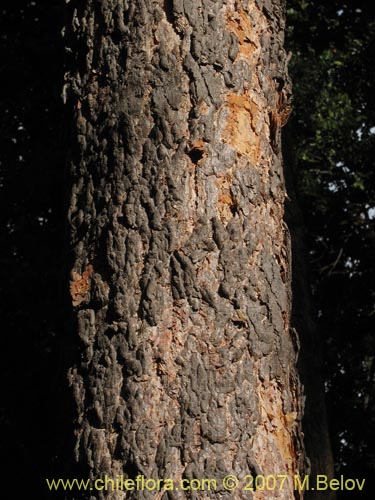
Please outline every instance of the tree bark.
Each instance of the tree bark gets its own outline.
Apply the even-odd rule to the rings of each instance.
[[[68,338],[80,354],[68,373],[77,407],[75,459],[88,478],[144,475],[150,478],[217,478],[219,486],[225,474],[235,474],[243,480],[245,474],[286,474],[289,478],[281,491],[232,491],[201,492],[172,491],[162,498],[278,498],[282,499],[301,498],[293,488],[293,475],[305,472],[301,429],[302,393],[296,369],[297,344],[290,328],[291,304],[290,248],[288,231],[283,221],[285,189],[279,142],[282,98],[289,90],[284,40],[284,1],[139,0],[136,4],[123,0],[84,0],[68,2],[69,21],[65,31],[68,56],[65,91],[66,106],[73,113],[68,168],[71,194],[69,208],[71,255],[70,294],[75,325]],[[153,491],[113,492],[102,491],[86,498],[160,498]]]

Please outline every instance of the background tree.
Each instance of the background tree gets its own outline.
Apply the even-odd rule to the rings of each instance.
[[[288,13],[289,26],[288,43],[294,54],[291,64],[291,71],[296,85],[294,89],[295,107],[289,135],[294,145],[294,162],[293,175],[303,216],[310,266],[315,315],[325,366],[324,375],[330,419],[331,435],[338,473],[371,479],[374,474],[374,397],[374,256],[374,189],[375,105],[373,89],[374,75],[373,59],[375,26],[374,21],[374,4],[362,1],[328,2],[290,1]],[[349,493],[340,492],[339,498],[346,498]]]

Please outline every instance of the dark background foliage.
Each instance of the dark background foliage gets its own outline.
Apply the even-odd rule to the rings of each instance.
[[[323,353],[325,385],[331,435],[337,473],[350,477],[373,477],[375,472],[375,331],[375,159],[375,60],[375,3],[360,1],[320,1],[290,0],[288,4],[288,47],[293,53],[290,69],[294,83],[294,113],[288,130],[293,142],[293,175],[299,204],[303,213],[316,323]],[[340,493],[339,498],[353,498],[353,493]]]
[[[293,54],[290,67],[294,83],[294,113],[289,125],[293,151],[291,165],[299,204],[303,214],[316,322],[324,358],[324,374],[332,440],[337,472],[355,478],[372,477],[375,472],[375,380],[375,345],[374,328],[375,306],[375,168],[375,64],[375,3],[361,1],[288,0],[288,45]],[[63,287],[65,226],[64,205],[64,158],[62,88],[64,55],[61,34],[64,4],[59,0],[4,0],[0,20],[0,83],[1,142],[0,155],[0,288],[2,376],[2,396],[0,404],[1,452],[5,462],[4,476],[10,482],[19,481],[42,498],[50,498],[42,480],[49,475],[62,476],[61,462],[70,412],[64,376],[65,362],[62,356],[67,318],[63,307],[66,291]],[[340,493],[340,500],[359,495]],[[368,489],[361,497],[373,495]]]
[[[0,415],[2,474],[8,484],[23,491],[37,492],[40,498],[50,498],[44,487],[43,478],[51,472],[62,445],[64,423],[69,417],[69,408],[64,408],[64,394],[62,348],[65,319],[62,306],[64,294],[62,277],[64,234],[63,174],[64,168],[61,136],[63,115],[61,97],[63,66],[62,42],[60,32],[63,24],[61,2],[57,0],[7,1],[2,2],[0,24],[0,80],[1,84],[0,103],[1,128],[0,171],[0,308],[1,325],[0,348],[2,363]]]

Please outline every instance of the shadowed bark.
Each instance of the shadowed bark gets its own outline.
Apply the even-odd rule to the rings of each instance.
[[[303,427],[305,437],[304,441],[309,463],[309,469],[312,479],[319,475],[326,475],[330,479],[334,478],[334,463],[329,435],[327,411],[325,401],[322,353],[322,343],[315,324],[310,289],[310,283],[306,261],[305,238],[306,237],[302,215],[297,203],[297,194],[294,187],[293,178],[293,172],[295,165],[295,159],[293,153],[293,128],[290,128],[284,138],[285,164],[287,191],[292,202],[287,204],[286,218],[291,235],[293,260],[292,272],[293,276],[292,289],[293,293],[292,324],[297,329],[300,339],[301,346],[298,364],[298,371],[303,384],[306,401],[304,410]],[[336,491],[328,490],[319,491],[311,490],[306,493],[306,500],[332,500],[336,498]]]

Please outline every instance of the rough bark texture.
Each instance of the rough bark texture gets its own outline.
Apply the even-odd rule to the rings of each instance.
[[[71,294],[81,358],[68,374],[77,405],[76,438],[76,459],[92,478],[101,474],[172,478],[222,478],[227,474],[288,474],[289,480],[283,491],[233,492],[170,492],[162,498],[294,498],[292,474],[304,472],[300,426],[302,397],[295,366],[297,352],[290,330],[290,242],[283,219],[284,184],[278,125],[280,93],[288,90],[286,55],[283,48],[284,0],[224,1],[81,0],[68,2],[70,20],[65,35],[71,56],[64,91],[67,104],[74,112],[69,169],[72,193],[69,210],[72,249]],[[153,492],[91,493],[91,498],[160,498]]]

